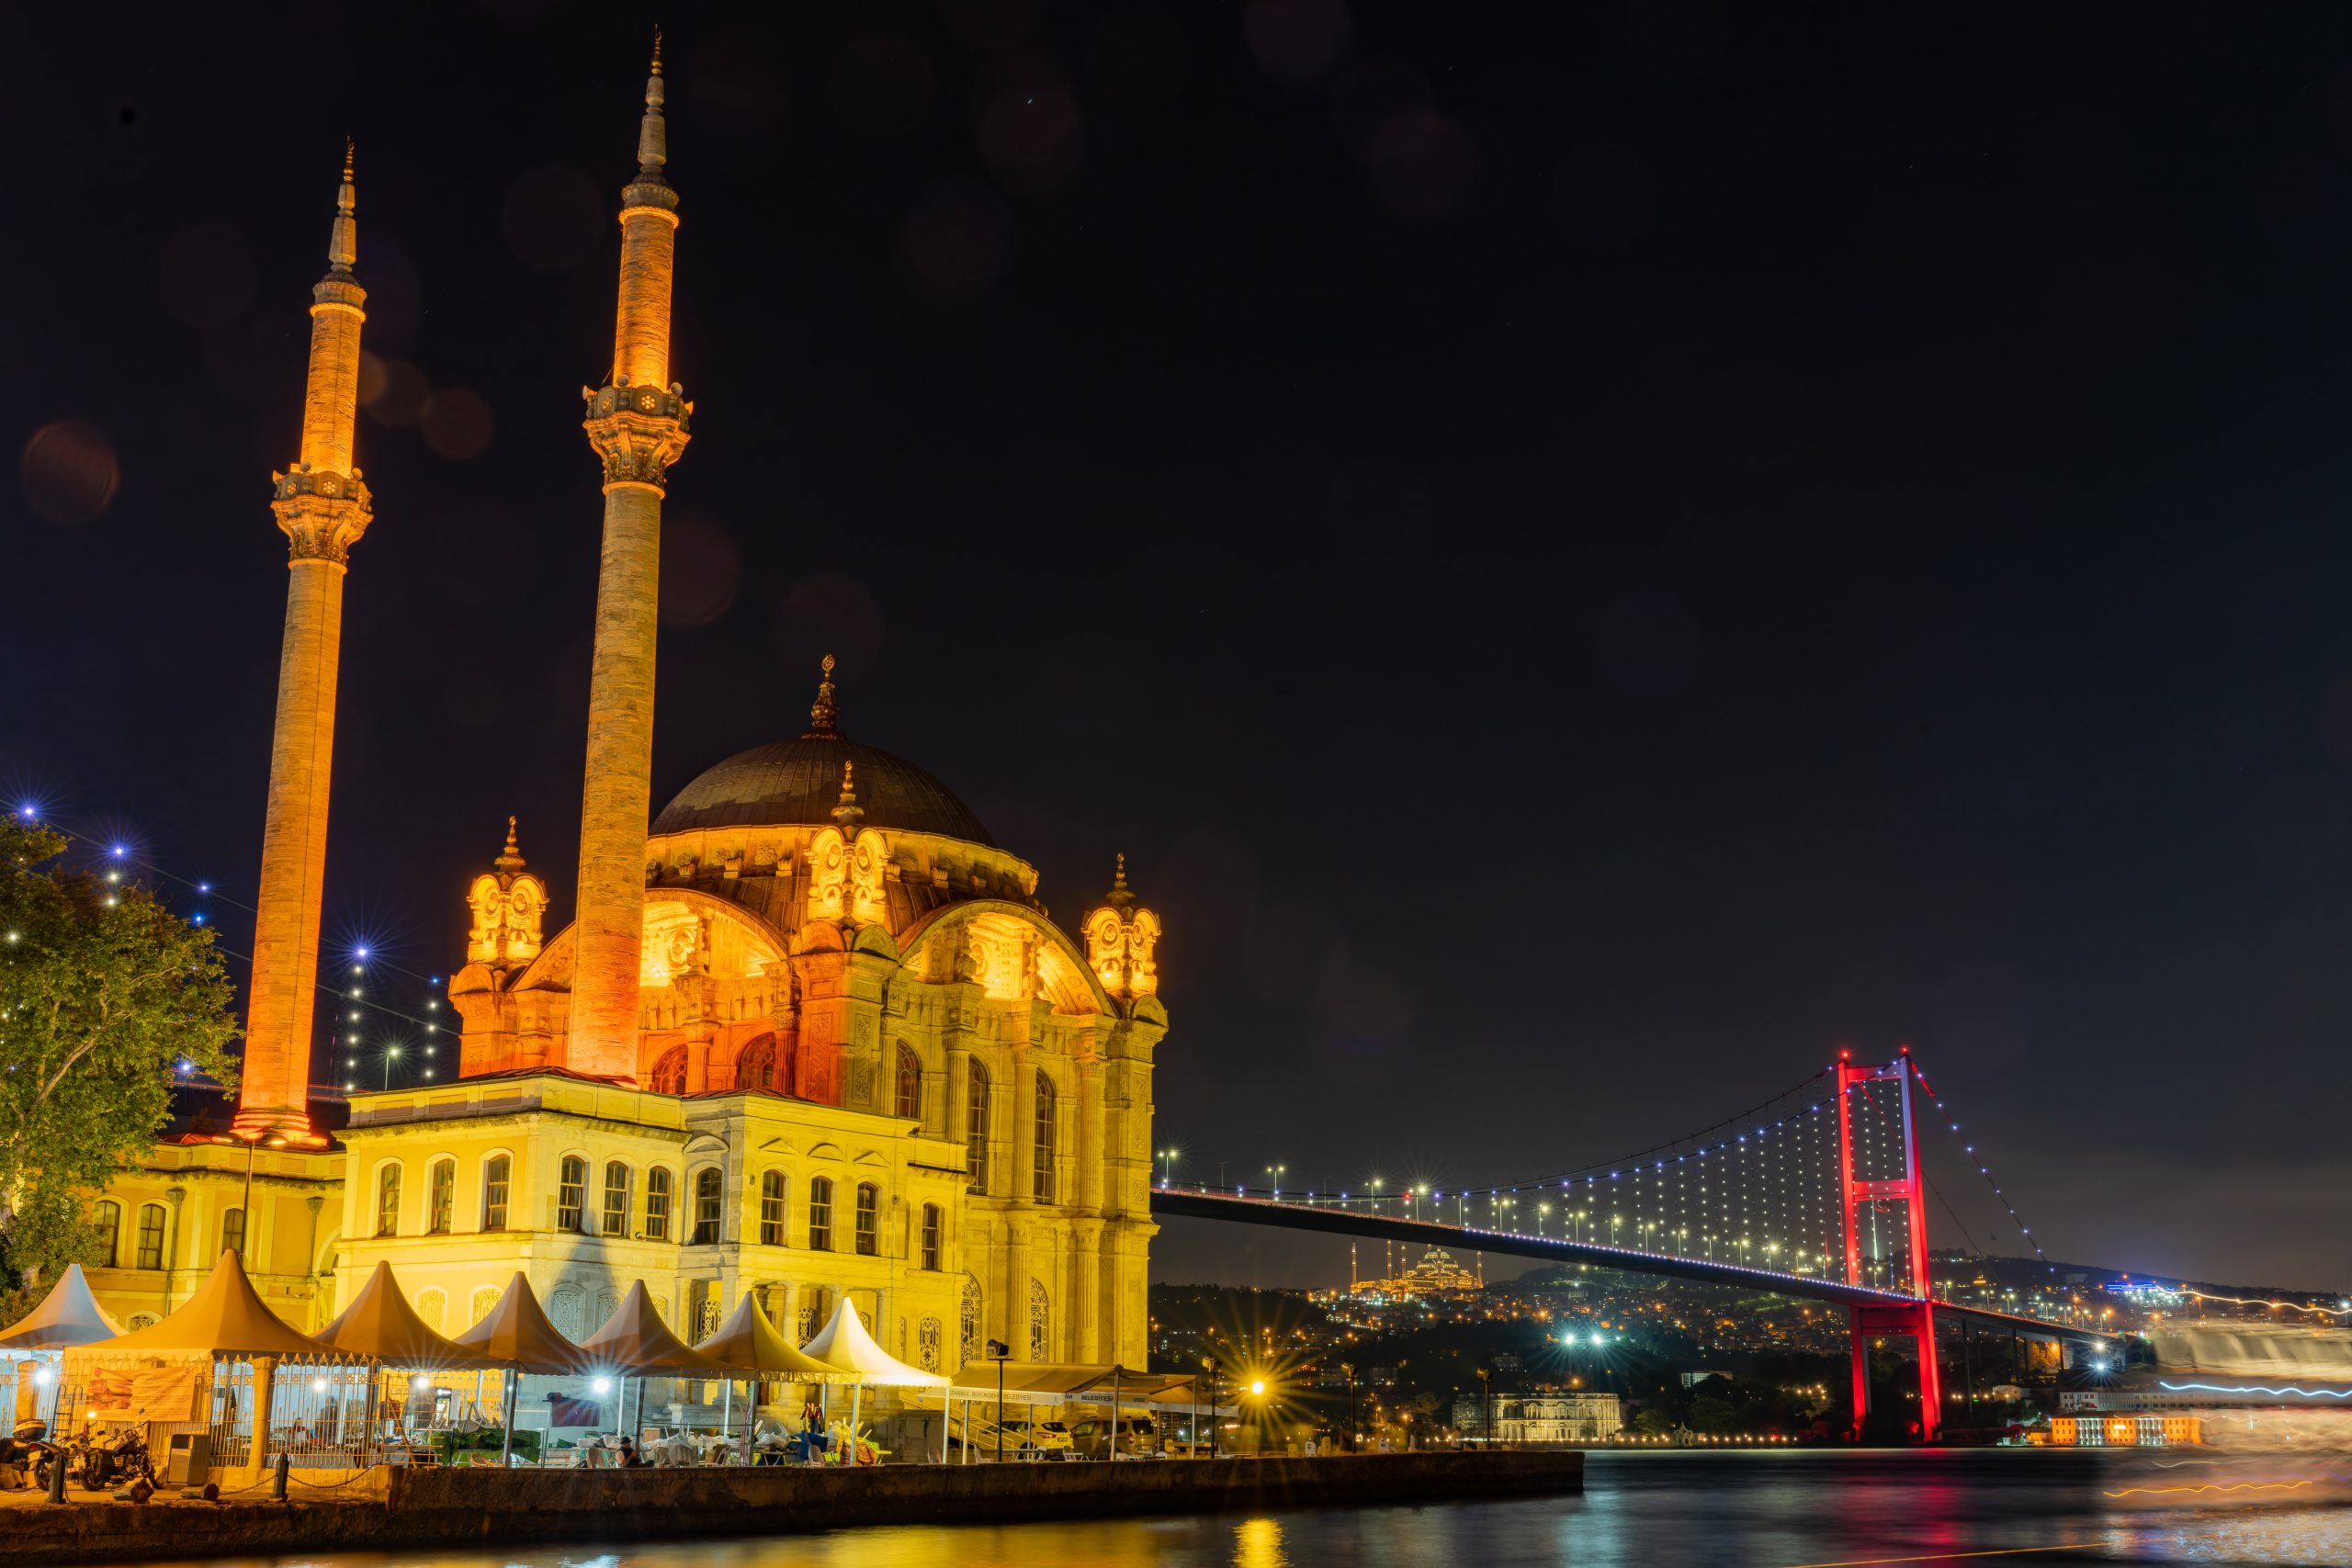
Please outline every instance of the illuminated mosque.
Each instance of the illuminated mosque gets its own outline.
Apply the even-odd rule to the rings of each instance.
[[[549,886],[527,867],[514,831],[465,893],[465,961],[447,990],[462,1025],[457,1078],[350,1096],[349,1123],[328,1138],[309,1108],[342,587],[349,555],[374,516],[352,446],[365,294],[356,277],[356,189],[347,155],[324,276],[315,287],[300,459],[274,479],[273,510],[289,542],[289,576],[242,1085],[232,1136],[169,1135],[94,1205],[113,1250],[90,1279],[116,1319],[136,1327],[185,1302],[225,1247],[239,1250],[265,1299],[300,1328],[322,1325],[383,1260],[432,1328],[454,1334],[482,1317],[518,1268],[567,1336],[584,1338],[640,1279],[673,1329],[701,1338],[749,1292],[786,1335],[804,1338],[846,1297],[888,1351],[924,1369],[952,1372],[1001,1339],[1015,1360],[1145,1365],[1153,1060],[1167,1026],[1154,960],[1159,924],[1118,875],[1074,939],[1048,919],[1033,866],[1005,848],[940,781],[908,761],[848,738],[828,657],[805,732],[718,762],[649,819],[660,513],[694,408],[671,376],[669,331],[679,195],[669,182],[658,44],[630,182],[624,193],[615,357],[605,386],[584,390],[585,433],[603,470],[604,515],[574,924],[547,933]]]

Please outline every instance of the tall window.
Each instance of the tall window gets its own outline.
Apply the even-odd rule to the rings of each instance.
[[[714,1244],[720,1239],[722,1201],[721,1193],[723,1178],[718,1167],[707,1167],[696,1174],[695,1194],[695,1220],[691,1239],[693,1245]]]
[[[650,1070],[648,1086],[653,1092],[675,1095],[684,1094],[687,1076],[687,1055],[684,1046],[673,1047],[658,1059]]]
[[[510,1190],[511,1158],[504,1155],[492,1156],[485,1164],[482,1227],[483,1231],[502,1231],[507,1226]]]
[[[871,1183],[860,1183],[854,1191],[854,1252],[861,1256],[876,1256],[877,1249],[877,1225],[878,1194],[876,1188]]]
[[[1044,1284],[1033,1279],[1030,1287],[1029,1337],[1029,1359],[1040,1362],[1049,1359],[1051,1344],[1049,1299]]]
[[[428,1210],[427,1235],[447,1235],[453,1230],[455,1181],[457,1167],[455,1159],[445,1159],[435,1163],[430,1168],[428,1182]]]
[[[631,1204],[631,1168],[623,1161],[610,1161],[605,1170],[604,1201],[600,1234],[625,1237],[628,1232]]]
[[[665,1167],[649,1169],[645,1190],[645,1239],[667,1240],[669,1236],[673,1188],[672,1173]]]
[[[221,1251],[233,1251],[243,1258],[244,1253],[246,1221],[244,1209],[241,1208],[229,1208],[223,1212],[221,1222]]]
[[[824,1252],[831,1249],[831,1227],[833,1184],[830,1178],[815,1177],[809,1182],[808,1248]]]
[[[162,1204],[143,1205],[140,1212],[136,1241],[136,1267],[141,1269],[161,1269],[164,1266],[164,1233],[167,1214]]]
[[[959,1298],[959,1364],[969,1365],[982,1359],[983,1299],[978,1280],[967,1272],[964,1279]]]
[[[781,1171],[768,1171],[762,1178],[759,1240],[763,1245],[781,1247],[786,1245],[786,1179]]]
[[[115,1267],[119,1255],[121,1210],[118,1202],[108,1200],[100,1201],[95,1206],[91,1224],[97,1235],[101,1247],[100,1263],[106,1267]]]
[[[567,1232],[580,1232],[583,1227],[587,1164],[583,1157],[574,1156],[562,1158],[560,1168],[557,1229]]]
[[[920,1058],[910,1046],[901,1042],[897,1047],[894,1112],[899,1118],[920,1122],[922,1116],[922,1067]]]
[[[1035,1111],[1033,1138],[1033,1196],[1037,1201],[1051,1202],[1055,1196],[1054,1167],[1056,1145],[1056,1093],[1050,1078],[1041,1068],[1035,1077]]]
[[[991,1109],[991,1083],[985,1065],[975,1056],[968,1062],[967,1122],[967,1190],[984,1195],[989,1190],[988,1166]]]
[[[920,1242],[920,1266],[922,1269],[934,1271],[939,1270],[942,1241],[942,1212],[938,1204],[925,1203],[922,1210]]]
[[[401,1168],[396,1163],[380,1168],[377,1189],[376,1221],[375,1234],[379,1236],[396,1236],[399,1233],[398,1227],[401,1183]]]
[[[736,1056],[736,1089],[789,1092],[789,1083],[779,1081],[777,1074],[778,1059],[775,1035],[772,1032],[760,1035],[745,1045]]]

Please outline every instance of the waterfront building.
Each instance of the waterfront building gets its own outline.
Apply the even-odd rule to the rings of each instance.
[[[995,841],[976,814],[927,771],[845,734],[829,657],[805,732],[719,761],[648,819],[660,510],[694,407],[670,376],[669,327],[679,199],[670,182],[658,50],[639,124],[637,175],[623,194],[621,273],[612,371],[587,397],[584,427],[602,470],[603,531],[575,921],[546,931],[552,890],[525,859],[516,827],[449,908],[466,915],[464,959],[447,992],[461,1024],[456,1079],[349,1094],[349,1122],[331,1145],[311,1124],[308,1009],[264,1016],[261,965],[234,1133],[167,1137],[92,1204],[113,1241],[90,1280],[107,1308],[132,1324],[183,1303],[224,1247],[243,1250],[266,1299],[298,1326],[317,1327],[384,1260],[431,1327],[453,1335],[480,1318],[519,1268],[565,1333],[584,1338],[639,1280],[675,1331],[698,1337],[749,1292],[787,1334],[805,1337],[845,1297],[902,1360],[950,1373],[999,1339],[1021,1360],[1145,1365],[1153,1060],[1167,1029],[1156,961],[1160,925],[1115,869],[1110,890],[1070,932],[1049,919],[1034,865]],[[342,553],[369,515],[349,446],[360,295],[347,164],[313,329],[302,463],[276,483],[301,585],[341,583]],[[288,609],[287,671],[310,705],[289,719],[282,695],[268,819],[323,823],[332,719],[334,616]],[[319,864],[265,856],[263,920],[286,908],[291,957],[266,972],[310,998],[316,967]],[[313,420],[341,434],[313,453]]]

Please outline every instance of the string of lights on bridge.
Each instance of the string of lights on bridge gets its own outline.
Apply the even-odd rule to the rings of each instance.
[[[322,997],[330,998],[328,1058],[341,1066],[340,1089],[347,1092],[362,1088],[363,1058],[381,1072],[381,1086],[390,1088],[393,1073],[414,1051],[421,1079],[435,1078],[439,1038],[453,1032],[446,1021],[419,1013],[439,1014],[444,1002],[439,995],[427,996],[419,1012],[406,1011],[368,996],[367,982],[373,968],[390,970],[439,992],[443,980],[399,965],[360,942],[350,949],[348,979],[339,985],[320,977],[313,985]],[[51,831],[95,853],[106,866],[108,884],[119,884],[128,870],[140,870],[177,886],[200,897],[257,917],[255,907],[222,892],[213,882],[187,877],[139,854],[126,840],[96,838],[42,815],[38,807],[27,802],[17,807],[17,819]],[[384,1039],[372,1053],[365,1051],[367,1042],[355,1028],[364,1012],[411,1025],[427,1038],[421,1046],[399,1038]],[[253,957],[220,942],[215,929],[214,950],[250,965]],[[200,908],[186,917],[192,926],[213,930],[209,913]],[[183,1077],[195,1081],[192,1065],[182,1061],[178,1069]]]
[[[1235,1185],[1231,1195],[1453,1225],[1471,1235],[1532,1237],[1606,1248],[1634,1258],[1666,1258],[1812,1280],[1846,1278],[1845,1206],[1839,1163],[1838,1094],[1822,1082],[1837,1073],[1833,1064],[1736,1118],[1651,1146],[1634,1156],[1537,1179],[1479,1187],[1409,1182],[1392,1190],[1377,1177],[1363,1190],[1299,1191],[1283,1186],[1284,1167],[1269,1167],[1265,1186]],[[1900,1179],[1908,1165],[1899,1104],[1900,1086],[1883,1080],[1849,1083],[1847,1107],[1857,1182]],[[1855,1213],[1857,1282],[1870,1289],[1927,1292],[1926,1260],[1911,1258],[1907,1224],[1883,1201],[1862,1201]],[[2052,1267],[1973,1143],[1961,1145],[2045,1268]],[[1898,1059],[1958,1142],[1962,1129],[1905,1047]],[[1176,1187],[1173,1150],[1165,1150],[1164,1187]],[[1227,1190],[1188,1183],[1203,1193]]]

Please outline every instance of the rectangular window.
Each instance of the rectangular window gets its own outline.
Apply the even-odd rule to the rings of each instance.
[[[442,1160],[432,1168],[429,1181],[429,1208],[427,1234],[447,1235],[453,1230],[456,1163],[452,1160]]]
[[[499,1231],[506,1228],[509,1204],[511,1163],[508,1156],[496,1156],[485,1164],[483,1213],[482,1228],[486,1231]]]
[[[243,1257],[245,1245],[245,1211],[242,1208],[232,1208],[224,1212],[221,1224],[221,1247],[223,1251],[233,1251]]]
[[[672,1190],[672,1178],[668,1168],[657,1168],[649,1171],[645,1197],[645,1239],[668,1240]]]
[[[990,1110],[990,1081],[984,1065],[975,1058],[968,1065],[967,1132],[967,1187],[972,1193],[986,1194],[989,1190],[988,1171]]]
[[[942,1212],[939,1205],[927,1203],[922,1208],[921,1239],[921,1269],[936,1272],[940,1267],[942,1242]]]
[[[629,1168],[625,1162],[608,1162],[605,1176],[604,1204],[599,1234],[625,1237],[628,1228],[631,1205],[631,1183]]]
[[[1039,1202],[1052,1202],[1055,1195],[1056,1120],[1056,1091],[1042,1068],[1035,1076],[1035,1106],[1033,1134],[1033,1197]]]
[[[379,1172],[377,1202],[376,1235],[379,1236],[394,1236],[398,1235],[398,1228],[401,1191],[401,1168],[397,1164],[384,1167]]]
[[[809,1185],[808,1248],[825,1252],[832,1247],[831,1233],[833,1185],[830,1178],[818,1177],[811,1179]]]
[[[763,1176],[760,1220],[760,1240],[763,1245],[781,1247],[786,1245],[786,1179],[783,1173],[772,1171]]]
[[[877,1224],[878,1191],[871,1183],[862,1183],[855,1189],[854,1226],[854,1252],[860,1256],[876,1256],[877,1249]]]
[[[691,1245],[706,1245],[718,1242],[721,1236],[723,1178],[719,1168],[714,1167],[704,1168],[695,1175],[694,1224]]]
[[[136,1244],[136,1267],[141,1269],[161,1269],[164,1266],[164,1245],[165,1212],[161,1204],[142,1206],[140,1215]]]
[[[557,1227],[560,1231],[577,1233],[582,1229],[585,1205],[586,1161],[579,1156],[567,1156],[560,1162],[558,1201]]]

